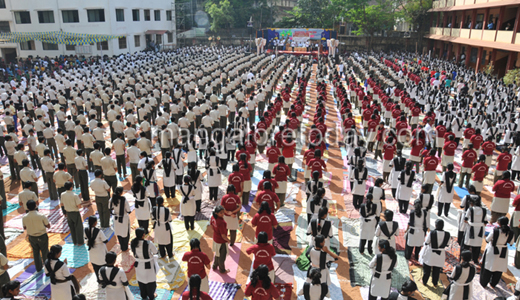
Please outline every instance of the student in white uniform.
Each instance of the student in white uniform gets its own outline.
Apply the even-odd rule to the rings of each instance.
[[[497,220],[500,227],[494,229],[486,238],[487,245],[482,259],[480,283],[483,288],[487,288],[488,282],[492,288],[495,288],[499,282],[503,272],[508,272],[508,248],[507,244],[511,245],[514,237],[514,234],[508,225],[509,221],[507,217],[501,217]]]
[[[418,289],[416,283],[413,281],[408,279],[401,287],[400,291],[399,292],[395,291],[391,293],[387,299],[388,300],[415,300],[415,298],[411,298]]]
[[[377,178],[375,181],[374,186],[370,187],[368,193],[372,194],[373,198],[372,200],[373,202],[376,206],[377,207],[376,212],[376,219],[377,223],[376,224],[378,223],[380,219],[380,215],[382,212],[382,201],[386,201],[386,198],[384,190],[382,187],[383,183],[384,185],[384,180],[381,178]]]
[[[314,242],[316,235],[321,235],[325,237],[325,247],[330,248],[330,240],[333,236],[332,222],[327,219],[328,213],[328,207],[320,207],[318,214],[318,218],[315,218],[310,221],[307,231],[307,235],[310,236],[309,244],[311,245],[315,244]]]
[[[321,300],[325,298],[329,293],[328,285],[324,282],[322,282],[322,278],[320,270],[317,268],[311,268],[308,272],[306,281],[303,286],[298,292],[298,296],[304,296],[304,300]]]
[[[196,212],[201,212],[202,196],[203,187],[202,184],[204,178],[201,171],[199,170],[198,169],[197,164],[193,162],[192,162],[188,164],[188,166],[187,175],[190,176],[191,181],[191,185],[193,185],[195,189],[194,198],[196,206]]]
[[[310,198],[311,199],[316,195],[319,188],[323,188],[323,181],[320,181],[319,176],[319,171],[314,171],[312,174],[312,179],[308,181],[306,185],[306,190],[307,200],[308,202]],[[264,174],[265,176],[265,171]]]
[[[372,275],[369,292],[369,300],[376,300],[379,296],[383,299],[388,298],[390,291],[392,276],[392,272],[397,262],[397,256],[394,248],[390,244],[388,240],[379,240],[378,244],[378,252],[380,253],[373,257],[368,267],[372,270]]]
[[[366,189],[366,181],[368,177],[368,169],[364,167],[364,163],[361,159],[353,172],[353,179],[352,177],[353,183],[352,191],[353,199],[353,204],[356,209],[358,209],[363,201],[364,196]]]
[[[399,179],[401,171],[404,170],[406,160],[403,156],[402,158],[402,154],[401,150],[397,150],[396,153],[397,155],[391,162],[392,169],[389,176],[392,191],[392,195],[396,200],[397,198],[396,194],[399,181]]]
[[[423,264],[423,268],[424,272],[422,277],[423,285],[427,286],[431,273],[433,286],[436,287],[439,280],[440,273],[445,263],[445,251],[450,239],[450,233],[443,230],[444,222],[442,219],[437,219],[435,223],[435,230],[430,231],[427,235],[424,244],[424,248],[420,251],[419,262]]]
[[[117,258],[117,254],[111,251],[105,255],[106,265],[101,268],[97,277],[102,288],[105,288],[107,293],[106,298],[112,300],[125,300],[129,299],[128,295],[132,293],[128,287],[129,283],[125,273],[123,269],[115,266],[115,263]]]
[[[332,284],[331,283],[329,267],[330,269],[330,263],[331,263],[339,259],[339,256],[329,250],[329,248],[325,247],[325,237],[321,235],[317,235],[314,239],[315,243],[314,247],[309,247],[307,254],[312,267],[320,269],[323,281],[328,285]]]
[[[453,171],[454,167],[453,163],[449,163],[447,166],[447,170],[443,174],[439,188],[440,188],[439,196],[438,201],[438,214],[439,218],[443,213],[445,217],[449,217],[448,216],[451,204],[453,201],[454,192],[455,192],[456,173]]]
[[[188,144],[188,149],[187,147],[188,153],[187,158],[187,162],[198,162],[197,154],[197,150],[198,148],[197,143],[195,139],[195,136],[192,134],[189,139]]]
[[[450,283],[443,293],[443,299],[450,300],[467,300],[472,299],[472,293],[473,291],[472,282],[476,273],[476,267],[471,264],[472,256],[471,251],[464,250],[461,254],[461,261],[460,265],[457,265],[452,272],[447,278],[451,281]]]
[[[143,228],[148,233],[150,217],[151,217],[152,207],[151,203],[149,199],[149,194],[147,189],[142,185],[143,177],[139,175],[135,177],[135,181],[131,188],[131,192],[132,192],[135,199],[135,216],[138,222],[139,227]]]
[[[175,184],[175,167],[173,159],[171,157],[172,155],[170,151],[167,151],[164,157],[159,164],[158,167],[163,169],[163,184],[165,195],[167,199],[171,199],[175,198],[175,193],[176,189]]]
[[[365,249],[365,245],[368,241],[367,249],[369,254],[372,255],[373,253],[372,244],[377,224],[378,223],[376,218],[378,217],[377,210],[377,204],[372,203],[373,196],[370,192],[366,196],[366,202],[362,204],[359,211],[360,215],[360,236],[359,251],[362,255]]]
[[[329,207],[329,204],[327,200],[323,198],[325,194],[325,189],[321,188],[319,188],[315,196],[307,201],[307,208],[306,208],[308,224],[313,218],[317,218],[319,211],[320,207]]]
[[[146,188],[153,208],[156,204],[156,198],[159,194],[159,190],[158,188],[156,170],[155,172],[154,166],[155,164],[153,160],[152,160],[147,163],[145,168],[142,170],[142,174],[144,179],[144,185]]]
[[[96,228],[97,222],[96,216],[90,216],[88,219],[88,227],[84,229],[84,234],[89,253],[90,261],[94,270],[96,276],[98,276],[100,268],[105,264],[105,256],[107,252],[106,244],[108,240],[104,233],[98,228]]]
[[[176,186],[179,186],[183,184],[184,166],[184,154],[182,149],[182,145],[178,144],[172,151],[172,158],[174,162],[175,176],[175,180]],[[173,195],[175,195],[175,188],[173,191]]]
[[[412,257],[412,253],[415,248],[415,260],[418,260],[422,245],[423,245],[426,232],[428,228],[426,219],[427,213],[426,209],[422,208],[422,201],[418,198],[414,203],[414,209],[410,212],[410,216],[406,236],[405,257],[408,261]]]
[[[206,161],[207,176],[207,180],[209,188],[209,199],[214,201],[218,200],[218,189],[221,184],[222,186],[222,177],[220,167],[220,163],[219,159],[216,155],[215,149],[210,147],[209,151],[209,155]]]
[[[20,287],[21,283],[16,280],[12,280],[14,281],[10,281],[1,287],[3,296],[4,297],[0,298],[2,300],[17,300],[14,297],[18,296],[20,293]]]
[[[409,204],[413,189],[413,181],[414,183],[416,173],[413,169],[413,161],[407,161],[405,165],[405,169],[400,172],[399,176],[399,180],[396,193],[396,198],[399,204],[399,211],[402,215],[407,213]]]
[[[184,219],[185,227],[187,231],[194,230],[194,226],[196,211],[196,204],[194,199],[196,187],[191,184],[192,180],[190,176],[186,175],[184,178],[184,185],[180,186],[179,190],[181,194],[181,200],[182,198],[180,210],[182,215]]]
[[[159,268],[156,261],[158,252],[157,249],[153,243],[144,239],[146,234],[144,228],[137,228],[135,231],[135,237],[131,242],[131,248],[135,258],[135,262],[134,265],[137,279],[140,291],[140,295],[142,299],[155,299],[155,293],[157,285],[156,282],[156,276]]]
[[[114,232],[117,237],[122,251],[128,251],[128,244],[130,236],[130,228],[129,213],[131,212],[130,207],[128,202],[124,196],[122,196],[123,191],[123,187],[117,187],[112,197],[109,202],[109,209],[111,213],[114,217],[113,224],[114,228]]]
[[[72,281],[72,276],[66,263],[66,261],[59,260],[62,252],[62,246],[58,245],[53,245],[50,249],[44,267],[45,274],[50,278],[51,284],[51,295],[52,299],[68,300],[72,300],[72,298],[77,292]]]
[[[154,225],[154,242],[159,245],[159,251],[161,259],[165,259],[167,253],[170,260],[173,258],[172,243],[173,242],[172,237],[170,222],[172,221],[170,210],[163,205],[164,201],[163,197],[159,196],[156,201],[157,206],[153,208],[152,217],[155,222]]]
[[[478,264],[479,260],[480,252],[482,246],[482,242],[484,237],[485,226],[488,222],[487,221],[487,210],[481,206],[481,201],[480,196],[476,195],[467,195],[472,197],[469,197],[467,205],[468,207],[464,217],[465,227],[464,225],[463,249],[466,250],[471,251],[474,263]],[[473,190],[474,193],[474,187]]]
[[[384,214],[385,221],[380,221],[376,228],[374,239],[374,245],[378,245],[379,240],[389,240],[391,246],[395,249],[396,242],[395,238],[399,233],[399,225],[397,221],[393,221],[393,212],[387,209]],[[375,247],[375,253],[380,255],[379,247]]]
[[[426,217],[425,215],[426,221],[426,225],[429,229],[430,227],[430,215],[433,204],[435,200],[432,194],[427,193],[428,189],[429,188],[427,184],[423,184],[421,187],[421,193],[420,193],[418,198],[417,199],[421,200],[422,206],[422,208],[426,210]]]

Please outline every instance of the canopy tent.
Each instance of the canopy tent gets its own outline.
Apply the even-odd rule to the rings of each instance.
[[[33,40],[38,40],[47,43],[73,45],[81,45],[102,42],[123,37],[125,35],[114,35],[92,34],[85,34],[56,31],[51,32],[4,32],[0,33],[0,41],[18,43]]]

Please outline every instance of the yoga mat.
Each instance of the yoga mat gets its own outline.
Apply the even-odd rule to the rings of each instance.
[[[515,258],[516,250],[510,250],[512,249],[508,250],[508,268],[515,278],[520,278],[520,269],[517,269],[514,264],[515,260]]]
[[[460,263],[460,246],[457,242],[457,238],[452,236],[446,248],[446,258],[444,267],[443,272],[446,273],[451,272],[454,268],[454,267]]]
[[[348,249],[348,256],[350,264],[350,278],[352,287],[357,286],[369,286],[372,275],[371,270],[368,266],[373,257],[367,253],[363,254],[359,254],[359,249],[353,247]],[[408,262],[404,257],[404,251],[396,251],[398,260],[392,274],[392,287],[397,288],[401,288],[402,284],[410,277]]]
[[[59,206],[60,202],[59,200],[50,200],[50,196],[43,201],[39,203],[38,207],[39,209],[52,210]]]
[[[342,224],[343,242],[343,246],[347,248],[352,247],[359,247],[360,237],[360,223],[359,219],[355,219],[343,217],[341,219]]]
[[[80,288],[81,293],[85,295],[87,299],[107,300],[106,299],[106,289],[101,288],[98,283],[96,277],[94,273],[90,273],[85,276],[80,282],[81,290]]]
[[[67,266],[77,268],[89,264],[89,259],[88,246],[85,244],[80,246],[76,246],[72,244],[64,244],[62,250],[62,254],[60,258],[62,260],[67,259]]]
[[[235,296],[237,292],[240,287],[240,285],[232,283],[223,283],[209,280],[209,294],[212,298],[213,299],[234,299]],[[184,292],[188,291],[188,287],[186,287],[184,291]],[[179,299],[180,300],[182,299],[182,295]]]
[[[7,257],[11,260],[21,259],[26,258],[33,258],[32,249],[28,240],[29,239],[24,239],[19,242],[13,247],[7,251]],[[48,240],[49,247],[56,244],[60,244],[63,240],[66,235],[64,234],[52,233],[48,233],[49,242]]]
[[[284,223],[291,223],[291,225],[294,225],[295,219],[295,213],[293,209],[282,207],[276,212],[275,216],[279,224]]]
[[[289,244],[291,236],[291,232],[293,228],[292,226],[283,226],[281,225],[274,229],[273,230],[273,245],[277,248],[283,251],[283,249],[291,251],[291,248]]]
[[[173,291],[176,285],[177,285],[174,281],[178,272],[180,271],[180,264],[175,259],[170,262],[166,261],[163,259],[158,259],[159,269],[157,276],[156,274],[157,282],[157,287],[159,288],[171,290]],[[181,284],[185,281],[183,280]],[[182,257],[178,258],[181,259]]]
[[[17,229],[9,228],[4,228],[5,242],[6,245],[8,245],[20,235],[25,231]]]
[[[70,229],[68,225],[66,217],[62,213],[61,209],[58,209],[54,210],[40,210],[38,211],[46,215],[47,215],[49,222],[51,226],[48,230],[48,232],[57,233],[66,233],[70,231]],[[81,208],[80,210],[80,214],[82,218],[83,218],[88,211],[88,208]]]
[[[105,228],[99,228],[98,226],[98,229],[104,233],[107,238],[108,242],[114,236],[114,232],[112,228],[111,227]],[[65,239],[65,242],[68,243],[73,243],[72,238],[70,233]],[[86,218],[83,222],[83,226],[84,228],[88,228],[88,218]],[[98,217],[98,221],[99,220],[99,216],[97,212],[95,216]]]
[[[337,276],[336,269],[338,265],[334,263],[331,265],[330,272],[331,284],[329,287],[330,299],[336,300],[337,299],[343,299],[343,296],[339,281]],[[296,283],[296,294],[302,289],[306,279],[307,273],[308,272],[300,270],[294,263],[293,268],[294,276]],[[298,296],[297,300],[305,300],[303,296]],[[329,298],[324,298],[327,299]]]
[[[292,255],[278,254],[272,258],[275,272],[275,283],[293,283],[294,273],[292,267],[295,263],[296,256]]]
[[[135,259],[131,252],[131,250],[124,252],[122,252],[119,244],[115,244],[111,250],[117,254],[116,265],[117,265],[122,268],[125,272],[126,273],[130,272],[134,267]]]
[[[208,226],[209,222],[205,220],[195,221],[194,230],[186,231],[184,224],[184,221],[178,220],[174,220],[170,223],[171,225],[171,230],[173,238],[173,251],[177,253],[180,249],[184,248],[185,252],[189,250],[189,242],[192,238],[196,238],[201,239],[205,232]]]
[[[171,299],[173,295],[173,291],[165,290],[167,289],[161,289],[159,287],[156,291],[157,297],[156,296],[154,300],[169,300]],[[142,300],[140,293],[139,287],[131,285],[129,285],[129,287],[133,295],[135,300]]]
[[[332,228],[333,236],[330,240],[330,247],[334,249],[339,250],[340,245],[339,238],[338,229],[340,224],[340,220],[336,217],[332,218],[329,219],[332,223]]]
[[[263,177],[263,170],[254,170],[253,175],[251,178],[251,190],[258,190],[258,185],[260,181]]]
[[[226,259],[226,269],[228,269],[231,271],[229,273],[223,274],[218,271],[211,269],[209,276],[209,280],[227,283],[235,283],[236,274],[237,274],[239,260],[241,251],[240,252],[241,247],[241,243],[235,243],[234,247],[228,247],[228,255]]]
[[[48,300],[51,295],[50,278],[45,275],[44,270],[39,271],[41,272],[36,272],[36,268],[33,264],[27,268],[27,270],[18,276],[17,280],[21,282],[20,290],[20,294],[25,296],[40,297],[47,297]],[[71,274],[76,270],[72,268],[69,268]]]
[[[514,294],[507,288],[506,284],[502,278],[496,287],[494,292],[491,288],[483,288],[480,284],[480,275],[476,273],[472,282],[473,292],[471,300],[492,300],[498,297],[502,297],[507,298]]]
[[[286,199],[285,199],[284,203],[290,203],[288,204],[294,203],[298,203],[298,201],[296,199],[301,189],[301,184],[288,182],[287,185]]]
[[[17,274],[24,271],[26,267],[30,265],[34,260],[31,258],[27,258],[29,259],[24,259],[14,260],[16,261],[11,260],[8,262],[9,268],[7,271],[12,281],[13,280],[14,280]]]
[[[12,203],[8,201],[7,202],[6,204],[7,208],[5,209],[3,209],[3,216],[6,216],[12,212],[18,209],[21,206],[17,203]]]
[[[443,285],[441,280],[439,280],[438,287],[433,286],[431,275],[427,286],[424,286],[422,282],[423,272],[423,268],[415,268],[410,272],[413,277],[413,281],[417,284],[418,290],[424,299],[441,299],[442,294],[445,289]]]
[[[396,250],[400,250],[402,251],[405,249],[406,241],[405,235],[406,231],[405,229],[399,229],[399,236],[398,234],[395,238],[396,242]]]
[[[217,201],[220,205],[220,201],[205,200],[201,202],[201,212],[196,213],[195,218],[196,221],[205,220],[210,220],[213,211],[217,203]],[[178,219],[183,221],[184,217],[180,214],[179,213]],[[208,198],[202,198],[205,199],[209,199],[209,195]]]
[[[348,195],[344,195],[345,213],[348,218],[357,219],[360,217],[359,211],[355,209],[355,208],[353,204],[353,198],[351,194],[346,194]]]
[[[393,221],[394,221],[398,222],[400,230],[401,229],[406,229],[408,225],[409,219],[409,215],[399,213],[398,201],[392,199],[390,200],[385,200],[384,202],[386,206],[386,209],[390,210],[394,212]],[[413,203],[409,204],[412,205]]]
[[[298,218],[297,221],[296,233],[297,243],[297,247],[300,248],[305,248],[309,243],[309,239],[307,233],[308,224],[307,221],[307,216],[305,213],[301,213]]]
[[[292,299],[292,292],[293,284],[291,283],[276,283],[275,281],[274,285],[280,292],[280,300],[288,300]]]

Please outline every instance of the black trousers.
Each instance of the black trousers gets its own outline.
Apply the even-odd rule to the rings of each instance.
[[[366,245],[367,241],[366,239],[360,239],[359,247],[359,251],[360,253],[364,253],[365,247],[365,243]],[[372,255],[373,253],[372,246],[373,240],[368,240],[367,249],[369,254]]]
[[[406,214],[408,209],[409,203],[409,201],[405,200],[398,200],[399,210],[400,213],[402,214]]]
[[[488,284],[489,283],[494,289],[500,280],[502,275],[502,272],[492,272],[484,268],[482,268],[482,270],[480,278],[480,282],[481,286],[485,288]]]
[[[168,198],[174,198],[175,196],[175,190],[176,190],[175,186],[171,187],[164,186],[164,191],[167,199]]]
[[[202,200],[196,200],[196,212],[201,212],[201,206]]]
[[[149,230],[149,220],[137,220],[139,225],[139,227],[144,228],[146,233],[148,234]]]
[[[92,266],[94,270],[96,277],[97,278],[99,278],[99,271],[102,266],[102,265],[93,264],[92,262]]]
[[[148,283],[144,283],[138,282],[140,293],[142,300],[151,300],[155,299],[155,293],[157,285],[155,281],[154,282]]]
[[[211,200],[215,200],[215,202],[218,198],[218,187],[209,187],[209,199]]]
[[[472,260],[473,260],[475,264],[479,264],[479,259],[481,247],[475,247],[464,245],[463,248],[464,250],[468,250],[471,251],[472,255]]]
[[[117,237],[120,245],[121,251],[127,251],[128,249],[130,236],[128,233],[127,237],[124,238],[118,235]]]
[[[438,205],[438,216],[442,216],[441,215],[444,211],[444,214],[447,218],[449,212],[451,203],[443,203],[439,202]]]
[[[184,217],[184,221],[186,230],[194,230],[194,225],[195,217],[193,216],[182,216]]]
[[[420,252],[422,247],[412,247],[407,245],[409,244],[406,244],[405,247],[405,257],[408,261],[412,256],[412,254],[415,248],[415,256],[414,254],[415,260],[417,260],[419,259],[419,252]]]
[[[431,274],[432,278],[432,281],[433,285],[437,285],[439,280],[441,269],[440,267],[434,267],[424,264],[423,267],[423,271],[424,271],[422,280],[424,285],[426,286]]]
[[[227,168],[228,160],[227,158],[225,159],[220,159],[221,168],[222,170],[226,170]]]
[[[355,208],[355,209],[359,210],[361,204],[363,203],[364,197],[363,195],[353,195],[353,204]]]
[[[173,258],[172,243],[171,243],[167,245],[163,245],[159,244],[159,249],[160,257],[162,258],[166,256],[167,253],[169,258]]]

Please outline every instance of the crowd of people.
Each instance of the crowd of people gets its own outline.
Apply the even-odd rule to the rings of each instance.
[[[181,299],[210,299],[208,269],[225,274],[229,249],[236,244],[243,206],[250,206],[250,192],[255,192],[250,213],[255,230],[254,243],[244,252],[255,257],[245,292],[254,299],[279,299],[282,293],[275,286],[273,231],[278,225],[275,213],[285,204],[288,183],[300,180],[307,196],[305,210],[310,247],[303,253],[310,263],[305,284],[296,292],[307,300],[330,298],[331,278],[329,268],[343,253],[330,245],[333,233],[324,178],[329,171],[323,156],[330,146],[344,149],[352,207],[360,214],[359,253],[369,253],[372,273],[368,299],[411,299],[418,286],[409,279],[398,292],[391,292],[392,272],[397,262],[396,237],[401,229],[394,215],[407,215],[405,258],[423,268],[422,284],[438,286],[448,244],[454,237],[461,246],[460,262],[448,276],[451,282],[442,295],[451,300],[471,300],[472,282],[478,273],[482,287],[495,288],[508,268],[507,247],[519,242],[520,195],[510,202],[520,170],[520,135],[517,87],[442,60],[425,61],[409,53],[357,53],[315,60],[306,57],[247,54],[243,48],[211,48],[199,46],[158,53],[142,52],[118,56],[105,63],[92,63],[43,72],[27,79],[0,84],[0,96],[4,112],[0,140],[0,155],[8,157],[10,190],[23,187],[17,199],[24,213],[23,226],[32,248],[35,267],[51,278],[52,299],[81,299],[79,284],[61,257],[62,245],[49,245],[47,229],[51,226],[46,215],[38,211],[40,173],[51,201],[58,201],[75,246],[87,244],[91,264],[98,282],[110,299],[129,299],[131,293],[126,273],[116,265],[117,254],[107,250],[104,229],[112,227],[122,252],[132,252],[141,299],[155,299],[156,289],[157,259],[174,260],[171,220],[176,210],[168,205],[177,197],[186,232],[195,230],[195,220],[206,200],[216,204],[209,222],[212,229],[212,254],[202,251],[200,238],[189,240],[190,250],[181,257],[188,264],[188,288]],[[18,297],[21,283],[9,280],[5,247],[0,259],[1,298]],[[456,235],[444,229],[454,203],[455,185],[468,191],[461,201]],[[341,141],[330,142],[332,127],[326,124],[333,110],[337,110]],[[260,159],[268,160],[256,192],[251,186]],[[93,206],[99,217],[89,216],[85,228],[80,209]],[[490,208],[484,206],[485,185],[491,185],[494,195]],[[366,160],[376,160],[380,176],[373,175]],[[386,198],[398,201],[398,210],[391,211],[385,203]],[[7,202],[4,179],[0,184],[3,208]],[[127,193],[135,197],[135,214],[131,208]],[[131,232],[132,220],[136,220],[139,227]],[[305,169],[299,179],[297,165]],[[132,186],[127,192],[123,187],[124,182]],[[495,224],[487,233],[487,224]]]

